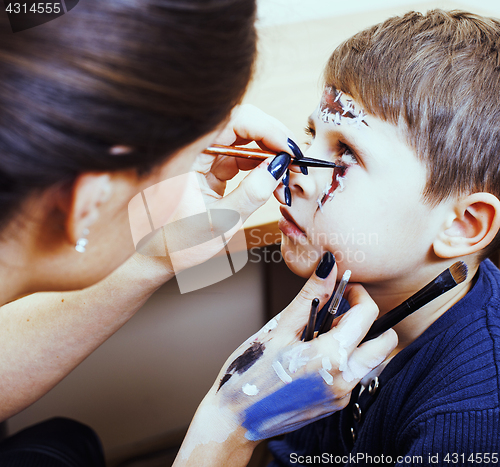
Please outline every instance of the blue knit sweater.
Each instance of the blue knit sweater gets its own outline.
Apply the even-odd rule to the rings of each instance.
[[[445,466],[468,465],[472,466],[500,464],[500,371],[500,271],[487,259],[480,266],[476,283],[466,296],[451,308],[435,322],[413,343],[395,356],[380,375],[378,390],[361,392],[358,402],[361,415],[358,421],[354,421],[352,404],[342,411],[287,435],[283,440],[270,442],[269,447],[275,458],[271,466],[296,465],[414,465]],[[353,444],[352,430],[357,436]]]

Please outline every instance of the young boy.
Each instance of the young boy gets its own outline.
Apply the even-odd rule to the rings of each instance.
[[[390,19],[350,38],[333,53],[325,70],[326,86],[320,105],[309,118],[310,147],[307,156],[339,162],[346,169],[311,169],[309,176],[293,173],[290,179],[291,207],[286,206],[282,190],[276,193],[282,204],[282,253],[290,269],[307,278],[325,249],[334,252],[341,276],[346,269],[352,270],[351,282],[361,282],[379,306],[381,316],[399,304],[460,259],[468,265],[468,279],[395,326],[400,342],[391,359],[364,379],[361,392],[354,390],[349,407],[269,444],[277,465],[340,464],[355,465],[483,465],[500,463],[500,272],[486,257],[500,247],[500,22],[466,13],[435,10],[424,15],[413,13]]]

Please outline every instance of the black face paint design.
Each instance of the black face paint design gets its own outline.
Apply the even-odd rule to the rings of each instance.
[[[250,347],[241,355],[234,360],[228,367],[224,376],[221,380],[219,387],[217,393],[223,385],[236,373],[241,374],[248,370],[263,354],[265,347],[263,343],[257,342]]]

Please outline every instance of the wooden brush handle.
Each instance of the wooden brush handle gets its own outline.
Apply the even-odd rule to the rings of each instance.
[[[207,154],[214,155],[218,155],[236,157],[254,160],[263,160],[271,156],[275,156],[277,153],[262,150],[257,148],[238,148],[219,145],[213,145],[202,151]]]

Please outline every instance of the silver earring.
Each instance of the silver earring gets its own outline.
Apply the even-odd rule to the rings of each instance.
[[[85,253],[87,244],[88,244],[88,240],[85,237],[89,234],[89,230],[88,229],[84,229],[82,233],[82,237],[79,239],[77,241],[75,248],[76,251],[81,253]]]

